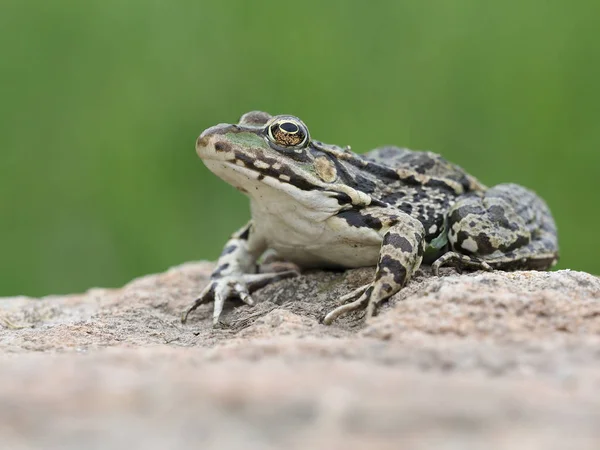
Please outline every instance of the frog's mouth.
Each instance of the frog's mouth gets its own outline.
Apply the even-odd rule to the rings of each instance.
[[[307,180],[299,176],[290,170],[283,171],[274,169],[270,166],[265,165],[260,167],[256,167],[256,163],[250,167],[240,159],[224,160],[205,158],[203,161],[207,168],[227,182],[243,192],[247,193],[250,188],[259,184],[265,185],[280,191],[286,191],[294,197],[298,197],[300,191],[309,191],[320,190],[318,186],[312,184]]]

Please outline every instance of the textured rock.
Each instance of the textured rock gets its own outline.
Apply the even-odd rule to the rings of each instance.
[[[525,448],[530,449],[597,448],[600,435],[600,278],[574,271],[457,274],[449,268],[439,278],[431,277],[427,269],[418,272],[413,280],[366,325],[358,312],[326,328],[318,320],[336,304],[336,298],[372,278],[372,269],[359,269],[344,273],[315,272],[270,285],[253,295],[260,303],[252,308],[235,302],[226,308],[221,329],[210,328],[211,305],[201,306],[183,326],[179,315],[207,281],[212,265],[197,262],[135,280],[121,289],[93,289],[84,294],[60,297],[0,299],[0,448],[12,449],[231,448],[259,449],[298,448]]]

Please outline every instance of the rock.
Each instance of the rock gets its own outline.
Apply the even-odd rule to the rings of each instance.
[[[457,274],[446,268],[438,279],[425,268],[366,325],[360,312],[345,317],[328,328],[319,322],[341,295],[371,279],[373,269],[358,269],[343,273],[315,271],[270,285],[255,294],[255,308],[234,302],[226,307],[221,328],[211,329],[211,305],[200,306],[183,326],[179,316],[206,282],[213,265],[206,263],[188,263],[161,274],[136,279],[121,289],[93,289],[83,294],[34,299],[23,297],[0,299],[0,447],[10,449],[143,448],[147,449],[238,448],[250,449],[309,448],[481,448],[532,449],[597,448],[600,431],[600,278],[576,271]]]

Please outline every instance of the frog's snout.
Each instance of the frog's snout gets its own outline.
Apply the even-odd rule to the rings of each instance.
[[[204,158],[216,155],[218,153],[229,151],[229,145],[223,138],[224,134],[228,132],[232,125],[228,124],[218,124],[207,129],[202,132],[196,141],[196,152],[200,158]]]

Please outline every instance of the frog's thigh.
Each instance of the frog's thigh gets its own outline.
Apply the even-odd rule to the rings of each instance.
[[[458,199],[449,212],[448,224],[449,228],[448,237],[452,250],[434,263],[434,271],[446,262],[453,261],[460,264],[488,270],[492,268],[527,268],[544,269],[550,267],[556,259],[558,249],[554,221],[545,203],[533,192],[523,187],[513,184],[502,184],[489,189],[483,194],[470,194]]]

